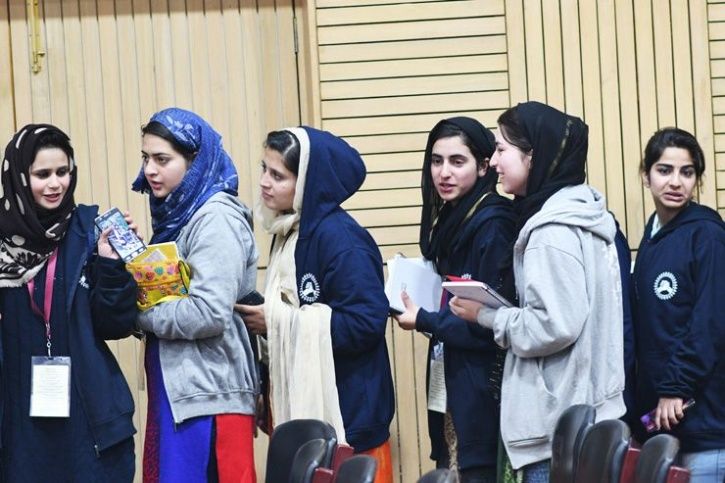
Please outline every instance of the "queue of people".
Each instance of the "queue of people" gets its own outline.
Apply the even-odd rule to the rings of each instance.
[[[137,283],[109,242],[110,229],[99,232],[94,223],[99,208],[74,203],[78,166],[69,137],[52,124],[29,124],[18,131],[6,147],[0,177],[0,393],[0,481],[132,481],[135,473],[133,399],[119,366],[104,341],[134,336],[143,337],[148,400],[142,471],[144,482],[190,481],[255,482],[253,439],[257,427],[267,432],[289,419],[316,418],[332,424],[340,440],[379,462],[375,482],[394,481],[389,429],[396,404],[385,334],[390,308],[384,292],[383,261],[373,238],[340,206],[362,186],[367,170],[358,152],[336,135],[305,126],[270,132],[265,140],[255,217],[273,238],[262,294],[255,294],[259,253],[252,229],[252,211],[237,199],[238,174],[215,129],[193,112],[171,107],[154,114],[142,128],[142,167],[131,189],[148,196],[153,231],[150,243],[174,242],[191,275],[184,293],[137,307]],[[495,133],[468,116],[443,119],[430,130],[422,164],[419,250],[440,275],[483,281],[513,303],[511,307],[490,307],[462,297],[444,297],[437,312],[423,309],[404,291],[405,311],[394,316],[399,327],[430,337],[426,368],[429,386],[428,427],[435,466],[456,468],[463,482],[494,482],[514,476],[528,483],[548,482],[553,430],[560,413],[573,404],[594,405],[598,419],[624,418],[641,442],[651,436],[637,420],[653,409],[655,426],[680,438],[683,462],[695,483],[720,483],[725,476],[725,250],[725,224],[717,212],[693,200],[706,168],[703,152],[694,136],[675,127],[658,130],[646,145],[640,171],[655,204],[630,273],[630,250],[601,193],[585,183],[589,127],[580,119],[538,102],[525,102],[501,113]],[[445,397],[430,388],[443,381]],[[125,216],[131,230],[138,231],[131,213]]]

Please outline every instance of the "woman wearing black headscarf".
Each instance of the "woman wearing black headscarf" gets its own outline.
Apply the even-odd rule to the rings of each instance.
[[[518,216],[517,237],[513,251],[513,266],[520,307],[494,309],[469,300],[454,298],[450,304],[453,312],[463,318],[493,330],[496,343],[508,350],[503,374],[501,409],[501,435],[513,469],[524,468],[524,482],[548,481],[551,440],[557,419],[563,410],[574,404],[595,405],[598,420],[617,418],[625,413],[622,391],[624,386],[621,283],[615,239],[616,228],[614,219],[606,210],[604,197],[584,183],[589,128],[581,120],[537,102],[526,102],[506,111],[498,118],[499,130],[496,135],[496,152],[491,161],[498,173],[504,190],[515,195],[514,206]]]
[[[7,145],[2,165],[0,199],[0,349],[2,416],[0,455],[0,481],[132,481],[134,473],[133,400],[123,374],[104,340],[126,337],[133,331],[136,317],[136,284],[108,242],[108,230],[96,238],[94,222],[99,207],[74,204],[74,193],[77,177],[72,147],[66,134],[51,125],[38,124],[24,126]]]
[[[425,153],[421,184],[423,203],[419,244],[424,257],[432,261],[441,276],[451,275],[483,281],[510,297],[514,294],[511,275],[502,265],[513,238],[514,219],[510,201],[495,192],[497,174],[489,166],[489,160],[494,151],[494,135],[477,121],[466,117],[456,117],[440,121],[430,132]],[[498,430],[498,383],[495,376],[499,352],[490,329],[467,323],[451,313],[447,303],[443,303],[439,312],[428,312],[420,308],[404,293],[405,312],[395,317],[402,328],[431,334],[429,353],[429,383],[443,363],[447,403],[435,404],[429,400],[429,431],[433,458],[439,466],[458,467],[463,482],[494,482],[496,474],[496,453]]]

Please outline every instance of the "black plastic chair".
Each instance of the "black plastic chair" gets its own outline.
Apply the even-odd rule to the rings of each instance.
[[[316,469],[320,467],[326,455],[327,445],[325,439],[317,438],[305,443],[299,448],[294,457],[290,470],[289,479],[289,483],[311,483]]]
[[[340,466],[334,478],[334,483],[374,483],[377,467],[377,461],[373,457],[366,455],[356,455],[344,461]]]
[[[319,438],[325,440],[325,454],[320,466],[328,467],[330,466],[334,450],[337,444],[337,437],[334,428],[326,422],[312,419],[298,419],[285,422],[275,427],[270,439],[267,457],[265,483],[284,483],[289,481],[292,465],[296,452],[307,442]]]
[[[630,437],[630,430],[626,423],[620,420],[603,420],[593,425],[585,436],[577,463],[575,482],[580,483],[618,483]]]
[[[596,412],[593,406],[587,405],[574,405],[565,410],[558,419],[552,440],[552,453],[550,479],[551,483],[574,483],[577,464],[582,445],[586,434],[595,423]]]
[[[673,464],[679,451],[680,446],[679,441],[676,437],[668,434],[660,434],[651,438],[642,446],[635,471],[635,483],[666,483],[669,469]]]
[[[418,483],[458,483],[459,479],[457,473],[443,468],[432,470],[422,475],[418,481]]]

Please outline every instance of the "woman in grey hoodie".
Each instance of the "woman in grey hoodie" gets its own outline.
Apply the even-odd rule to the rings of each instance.
[[[613,217],[607,212],[603,196],[585,183],[585,164],[588,145],[588,128],[583,121],[537,102],[527,102],[505,111],[498,119],[499,129],[496,135],[496,151],[490,165],[496,168],[504,191],[515,195],[514,206],[518,216],[518,235],[513,248],[512,259],[519,307],[494,309],[470,300],[453,298],[450,309],[460,317],[492,329],[497,343],[508,350],[502,385],[501,426],[502,439],[513,469],[524,471],[524,482],[548,481],[551,440],[557,420],[562,411],[574,404],[595,405],[598,420],[619,418],[625,411],[622,393],[624,387],[621,283],[615,241],[616,227]]]
[[[257,381],[250,339],[240,316],[232,311],[233,304],[255,288],[258,255],[250,223],[252,213],[236,198],[238,181],[236,169],[222,145],[221,137],[208,123],[192,112],[171,107],[155,114],[143,129],[142,157],[143,166],[133,186],[134,190],[149,193],[153,232],[152,243],[176,241],[180,257],[192,268],[187,297],[163,300],[138,315],[138,324],[147,334],[145,362],[149,394],[143,470],[144,481],[174,482],[232,481],[250,483],[256,481],[252,448]]]

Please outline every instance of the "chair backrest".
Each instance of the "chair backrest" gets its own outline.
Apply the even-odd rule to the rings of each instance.
[[[325,422],[312,419],[298,419],[285,422],[275,427],[270,439],[267,455],[266,474],[265,482],[270,483],[288,482],[293,460],[298,449],[305,443],[311,440],[321,438],[326,442],[326,451],[321,466],[330,466],[333,453],[337,444],[336,433],[333,427]]]
[[[573,483],[574,481],[579,454],[586,434],[595,422],[596,413],[595,408],[589,405],[574,405],[563,411],[557,422],[552,440],[552,453],[550,479],[551,483]]]
[[[327,442],[321,438],[317,438],[304,443],[298,450],[293,459],[289,474],[289,483],[312,483],[313,476],[315,471],[322,463],[326,455],[327,447]]]
[[[667,434],[659,434],[646,441],[641,450],[635,472],[635,483],[666,483],[668,471],[674,462],[680,447],[679,440],[674,436]]]
[[[377,462],[375,458],[367,455],[357,455],[346,459],[335,473],[334,480],[335,483],[374,483],[377,469]]]
[[[630,430],[626,423],[620,420],[603,420],[593,425],[585,436],[578,460],[575,478],[575,483],[618,483],[624,458],[630,438]]]
[[[421,476],[417,483],[458,483],[459,480],[457,472],[442,468],[440,468],[428,472]]]

